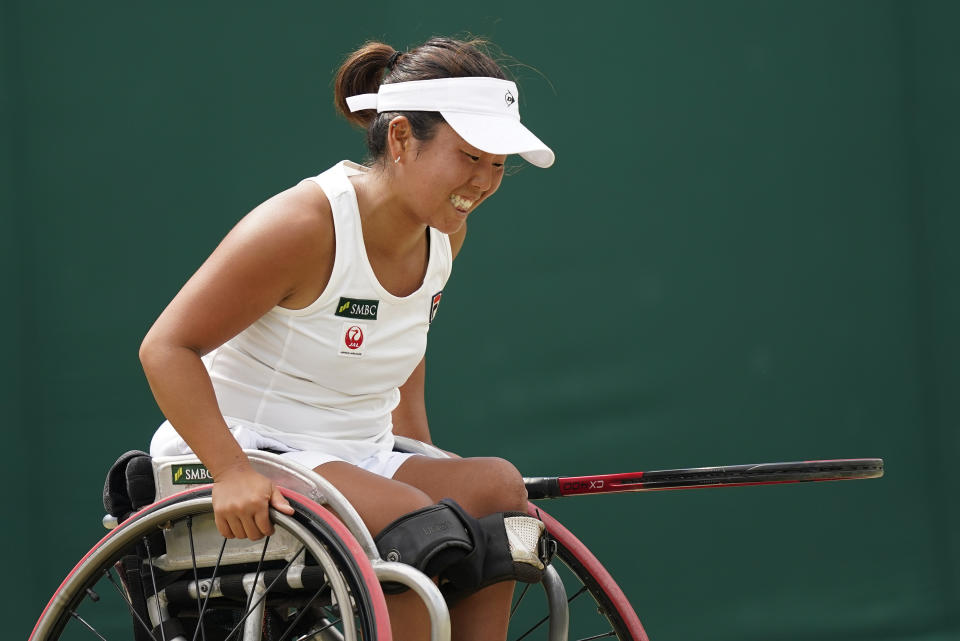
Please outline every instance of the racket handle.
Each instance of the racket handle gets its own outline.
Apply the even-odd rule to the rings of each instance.
[[[537,499],[556,498],[561,496],[558,477],[524,477],[524,483],[527,490],[528,498],[532,500]]]

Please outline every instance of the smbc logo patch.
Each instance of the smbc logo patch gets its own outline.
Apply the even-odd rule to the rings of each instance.
[[[185,464],[172,467],[172,484],[177,485],[202,484],[212,483],[213,479],[206,467],[201,464]]]
[[[378,312],[379,300],[349,298],[341,297],[334,313],[335,316],[354,319],[369,320],[376,320]]]

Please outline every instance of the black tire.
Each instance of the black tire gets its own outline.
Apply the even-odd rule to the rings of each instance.
[[[259,597],[244,600],[241,575],[264,586],[263,638],[277,641],[316,631],[322,617],[345,638],[366,641],[390,638],[384,597],[368,560],[347,530],[329,511],[294,493],[284,492],[296,510],[293,517],[270,512],[276,529],[274,550],[270,551],[268,539],[262,540],[261,562],[241,567],[226,566],[198,564],[194,551],[195,523],[199,543],[209,550],[211,543],[219,545],[222,556],[227,542],[211,531],[212,507],[209,485],[164,499],[130,517],[96,544],[73,569],[54,594],[34,628],[30,641],[108,638],[171,639],[179,635],[209,641],[240,638],[241,627],[228,636]],[[166,546],[164,532],[188,532],[193,568],[164,568],[160,562]],[[153,631],[143,601],[158,592],[170,603],[165,606],[177,622]],[[286,536],[299,551],[290,554],[286,566],[275,542]],[[199,592],[208,592],[214,596],[205,600]],[[287,578],[295,575],[290,586]]]

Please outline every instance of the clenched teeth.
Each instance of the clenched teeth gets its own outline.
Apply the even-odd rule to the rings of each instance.
[[[466,211],[470,209],[475,201],[467,199],[455,194],[451,194],[449,199],[456,209],[463,211]]]

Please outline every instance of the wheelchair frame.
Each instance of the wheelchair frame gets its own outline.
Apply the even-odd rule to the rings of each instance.
[[[274,453],[245,451],[255,469],[278,484],[297,512],[292,517],[270,510],[276,533],[264,541],[232,540],[229,550],[213,524],[209,483],[184,490],[174,482],[174,469],[201,463],[194,455],[154,458],[153,464],[157,501],[118,524],[112,517],[104,517],[104,525],[112,529],[74,568],[51,599],[32,632],[31,641],[58,639],[71,618],[100,638],[105,638],[77,612],[83,602],[100,600],[94,589],[105,575],[121,595],[131,613],[137,638],[159,641],[189,640],[189,632],[170,611],[196,602],[197,621],[191,641],[207,638],[203,620],[208,603],[229,599],[243,604],[243,613],[226,638],[247,641],[275,637],[264,627],[278,615],[266,612],[268,597],[283,604],[287,593],[301,595],[288,609],[297,613],[283,635],[291,634],[307,612],[318,613],[314,601],[341,617],[336,621],[321,615],[318,625],[298,631],[298,640],[390,639],[390,628],[381,583],[399,583],[414,591],[423,601],[430,617],[430,641],[449,641],[451,633],[449,612],[439,589],[430,578],[409,565],[382,560],[372,538],[353,506],[323,477]],[[588,638],[610,637],[646,641],[646,633],[622,591],[586,547],[553,518],[531,505],[527,512],[542,519],[558,545],[557,556],[584,587],[570,596],[556,568],[549,565],[542,581],[548,614],[520,639],[546,622],[549,641],[567,641],[571,602],[585,592],[594,598],[598,612],[606,618],[611,630]],[[449,456],[438,448],[398,436],[397,449],[437,458]],[[240,568],[241,572],[216,576],[219,568]],[[531,586],[525,586],[513,605],[515,611]],[[123,572],[120,585],[112,578],[112,571]],[[315,593],[305,605],[303,599],[312,589]]]

